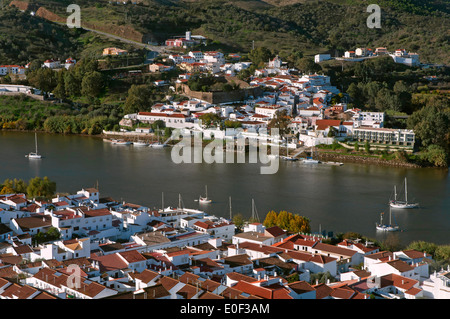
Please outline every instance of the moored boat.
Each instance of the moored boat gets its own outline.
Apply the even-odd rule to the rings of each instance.
[[[405,190],[405,199],[403,200],[398,200],[397,197],[397,193],[395,184],[394,186],[394,200],[389,201],[390,207],[400,209],[407,209],[416,208],[420,205],[419,204],[414,202],[409,202],[408,199],[407,183],[407,179],[405,178],[404,184]]]
[[[30,159],[41,159],[42,157],[38,152],[37,138],[37,134],[35,132],[35,152],[31,152],[28,154],[24,156],[27,157]]]

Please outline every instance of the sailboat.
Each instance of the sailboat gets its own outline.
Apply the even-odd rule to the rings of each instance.
[[[382,231],[397,231],[399,230],[399,226],[397,225],[393,226],[391,220],[392,214],[390,208],[389,220],[389,224],[383,224],[383,216],[384,212],[381,213],[380,218],[380,223],[377,223],[376,225],[376,229]]]
[[[37,134],[35,132],[35,146],[36,150],[35,152],[31,152],[28,154],[24,156],[27,157],[30,159],[41,159],[42,157],[42,156],[38,154],[37,138]]]
[[[311,156],[306,158],[306,159],[303,160],[303,163],[308,164],[319,164],[320,162],[319,160],[315,159],[314,158],[314,145],[311,152]]]
[[[136,138],[136,141],[133,142],[133,146],[149,146],[149,143],[143,140],[140,140]]]
[[[160,142],[160,138],[159,127],[157,127],[158,141],[158,142],[150,144],[150,147],[155,148],[162,148],[166,147],[166,144]]]
[[[391,200],[389,204],[390,204],[390,207],[395,208],[402,209],[406,209],[415,208],[419,206],[419,204],[418,203],[414,203],[408,202],[407,183],[407,179],[405,176],[404,188],[405,186],[405,199],[404,201],[400,200],[397,200],[397,193],[395,184],[394,186],[394,200]]]
[[[208,199],[207,189],[207,185],[205,185],[205,197],[200,196],[199,198],[199,202],[201,203],[208,204],[206,203],[211,203],[212,201],[209,197]]]
[[[113,141],[112,144],[119,145],[130,145],[133,143],[130,141],[128,141],[124,139],[118,139],[120,140]]]

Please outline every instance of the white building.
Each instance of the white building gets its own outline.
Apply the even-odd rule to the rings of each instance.
[[[42,67],[46,67],[52,69],[56,69],[61,67],[61,62],[56,60],[50,59],[49,59],[45,61]]]
[[[285,110],[286,111],[288,115],[292,112],[292,106],[290,105],[273,105],[261,106],[257,105],[256,107],[255,105],[255,113],[270,117],[270,118],[274,118],[275,117],[277,113],[281,113]]]
[[[166,114],[168,113],[145,112],[139,112],[136,117],[137,120],[144,123],[152,123],[158,120],[165,122],[166,127],[181,128],[188,126],[192,126],[193,123],[187,122],[188,117],[185,115],[180,113]]]
[[[355,123],[355,127],[364,126],[370,126],[374,127],[375,125],[379,127],[383,127],[383,125],[385,118],[385,113],[383,112],[357,112],[352,118],[352,119]]]
[[[51,259],[55,259],[59,261],[67,260],[75,258],[79,258],[84,257],[89,258],[91,253],[90,237],[84,238],[69,240],[58,241],[44,245],[40,252],[40,257],[47,260]]]
[[[209,220],[197,221],[193,223],[192,228],[203,233],[207,233],[213,237],[217,238],[221,238],[224,240],[231,240],[235,232],[235,225],[232,223],[224,219],[219,219],[221,220],[213,221]]]
[[[204,56],[202,51],[190,51],[189,54],[189,56],[193,57],[195,60],[195,62],[200,62],[203,58]]]
[[[315,55],[314,59],[315,63],[319,63],[323,61],[329,60],[331,59],[331,55],[329,54],[319,54]]]
[[[220,52],[216,51],[208,51],[203,53],[203,58],[201,61],[201,62],[208,63],[217,63],[220,65],[224,64],[225,62],[224,54]]]
[[[25,74],[25,67],[17,65],[0,65],[0,76],[3,75],[12,74],[14,75]]]
[[[353,128],[353,139],[358,141],[363,142],[367,141],[371,143],[377,143],[395,145],[399,145],[413,147],[415,142],[415,135],[413,130],[399,129],[377,128],[363,127]]]
[[[447,270],[442,270],[438,272],[435,271],[434,273],[430,275],[430,278],[422,282],[421,287],[423,290],[423,295],[425,298],[440,299],[450,299],[450,269],[448,266]]]
[[[407,53],[406,50],[402,49],[403,50],[396,50],[394,54],[390,54],[390,55],[393,59],[395,63],[399,63],[404,64],[410,66],[418,66],[420,63],[419,59],[419,55],[416,53]]]

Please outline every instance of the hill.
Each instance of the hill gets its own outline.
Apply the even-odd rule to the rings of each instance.
[[[73,57],[77,59],[81,59],[88,56],[98,56],[102,51],[104,47],[113,46],[119,46],[130,51],[135,48],[131,45],[125,45],[121,42],[101,37],[91,32],[85,31],[81,29],[70,29],[63,25],[52,23],[49,18],[59,17],[48,9],[35,4],[31,4],[23,1],[13,1],[14,6],[4,7],[0,10],[0,64],[15,64],[24,65],[32,61],[37,61],[41,63],[50,58],[59,60],[63,60],[69,57]],[[66,20],[65,16],[60,16],[58,20]],[[34,16],[30,12],[35,12]]]
[[[365,23],[369,15],[366,11],[368,3],[362,0],[225,0],[143,0],[136,3],[118,4],[103,0],[95,1],[83,0],[76,3],[82,7],[82,24],[103,31],[124,36],[133,40],[145,42],[149,41],[163,43],[166,38],[183,34],[188,30],[205,36],[218,48],[228,51],[248,52],[253,46],[264,46],[281,55],[287,56],[293,52],[299,51],[304,55],[311,55],[321,52],[328,52],[334,55],[358,47],[386,47],[390,50],[401,48],[419,53],[422,62],[450,64],[448,33],[450,26],[449,1],[439,0],[374,0],[370,3],[379,4],[382,9],[382,29],[369,29]],[[72,1],[39,0],[41,1],[29,1],[30,5],[39,6],[61,17],[66,17],[65,7]]]

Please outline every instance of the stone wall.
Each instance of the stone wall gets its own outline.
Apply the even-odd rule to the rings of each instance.
[[[357,163],[375,165],[390,166],[399,167],[418,168],[422,166],[416,164],[398,161],[396,160],[384,160],[380,158],[376,157],[370,157],[358,156],[346,155],[338,153],[325,153],[319,152],[318,157],[320,161],[332,161],[346,163]]]
[[[251,96],[257,97],[263,95],[263,90],[259,87],[253,88],[246,88],[232,91],[228,92],[208,92],[194,91],[190,90],[189,86],[179,82],[176,86],[176,90],[183,94],[187,95],[188,97],[202,100],[212,104],[218,104],[223,103],[243,101]]]

